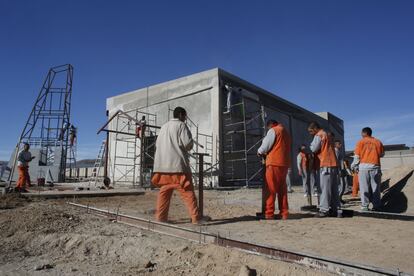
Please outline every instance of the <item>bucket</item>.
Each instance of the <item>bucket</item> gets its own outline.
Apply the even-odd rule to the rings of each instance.
[[[42,178],[37,178],[37,182],[38,186],[44,186],[45,184],[45,178],[41,177]]]

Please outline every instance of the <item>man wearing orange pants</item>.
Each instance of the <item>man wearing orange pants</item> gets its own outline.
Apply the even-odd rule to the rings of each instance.
[[[30,162],[36,157],[32,157],[30,151],[29,152],[30,146],[27,142],[26,144],[25,142],[23,150],[18,154],[17,164],[18,166],[18,172],[19,176],[18,180],[16,184],[16,191],[21,192],[27,192],[25,188],[26,188],[26,185],[30,187],[31,183],[29,172],[29,162]]]
[[[278,199],[279,213],[278,218],[284,219],[288,218],[288,202],[286,178],[290,164],[291,137],[283,125],[274,120],[268,120],[267,125],[268,131],[258,151],[258,156],[266,156],[266,167],[265,182],[267,191],[268,191],[266,200],[265,217],[267,219],[274,219],[275,203],[276,195],[277,193]]]
[[[357,172],[353,172],[353,179],[352,192],[352,196],[353,198],[357,198],[358,197],[359,185],[359,181],[358,174]]]
[[[193,224],[203,223],[208,218],[201,218],[199,212],[192,182],[191,171],[188,152],[192,149],[194,142],[190,131],[185,123],[187,116],[185,109],[181,107],[176,107],[173,113],[174,118],[162,126],[156,141],[156,150],[154,160],[154,174],[152,178],[152,182],[155,186],[160,187],[157,201],[156,214],[156,220],[167,223],[170,201],[174,190],[178,190],[187,208]]]

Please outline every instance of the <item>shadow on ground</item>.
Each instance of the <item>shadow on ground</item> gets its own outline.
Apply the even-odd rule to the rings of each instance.
[[[384,194],[381,199],[382,205],[383,205],[382,212],[399,213],[403,213],[407,211],[408,205],[408,201],[406,196],[403,191],[404,187],[406,186],[407,182],[413,175],[414,171],[411,171],[404,177],[393,186],[389,187],[389,179],[381,184],[381,188],[388,186],[388,187],[384,189]]]

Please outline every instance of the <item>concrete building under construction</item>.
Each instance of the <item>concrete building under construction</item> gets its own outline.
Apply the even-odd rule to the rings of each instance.
[[[205,158],[204,171],[204,184],[218,188],[242,186],[255,186],[262,183],[261,163],[256,153],[265,132],[265,120],[274,119],[285,125],[292,135],[292,165],[293,175],[297,175],[295,161],[298,147],[303,143],[309,144],[312,139],[307,132],[307,124],[312,121],[317,121],[326,129],[332,131],[338,139],[343,140],[344,134],[343,121],[329,112],[313,113],[278,96],[221,69],[217,68],[118,95],[107,99],[108,122],[106,128],[108,132],[108,175],[114,184],[148,185],[152,170],[152,160],[155,140],[160,126],[172,118],[172,110],[177,106],[182,106],[188,111],[188,123],[196,142],[193,152],[201,152],[210,154]],[[192,154],[192,164],[195,173],[198,167],[197,155]]]

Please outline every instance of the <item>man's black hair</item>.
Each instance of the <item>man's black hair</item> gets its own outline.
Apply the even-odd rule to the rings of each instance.
[[[318,122],[313,121],[313,122],[310,123],[308,127],[308,129],[319,129],[321,128]]]
[[[182,115],[187,115],[187,113],[185,109],[181,107],[176,107],[173,112],[173,117],[175,118],[179,118],[181,114]]]
[[[269,119],[266,124],[266,126],[273,125],[274,124],[278,124],[278,121],[277,121],[273,119]]]
[[[342,141],[341,141],[337,139],[337,140],[334,141],[334,143],[341,143],[342,145]]]
[[[306,149],[306,144],[301,144],[298,149],[299,153],[302,149],[302,147],[305,147]]]
[[[362,133],[364,133],[368,135],[369,136],[373,135],[372,134],[372,129],[370,127],[366,127],[362,129]]]

